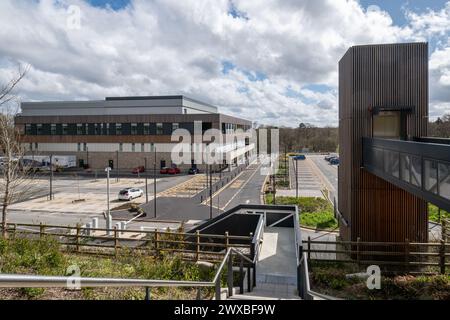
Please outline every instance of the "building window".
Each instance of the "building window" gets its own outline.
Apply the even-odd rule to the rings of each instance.
[[[135,142],[134,144],[133,142],[131,147],[133,148],[131,148],[133,153],[134,151],[135,153]]]
[[[64,135],[68,135],[68,125],[66,124],[62,124],[62,134]]]
[[[154,147],[155,147],[153,142],[152,144],[151,142],[150,147],[150,152],[154,152]]]
[[[162,135],[163,133],[163,123],[157,123],[156,126],[156,134],[158,135]]]
[[[94,124],[94,134],[97,135],[101,135],[101,124]]]
[[[77,151],[80,152],[81,150],[81,143],[77,143]]]
[[[119,151],[122,152],[123,150],[123,143],[120,143],[119,146]]]
[[[172,131],[174,131],[178,129],[179,129],[179,123],[173,123],[172,126]]]
[[[131,135],[137,135],[137,125],[136,123],[132,123],[131,126]]]
[[[120,123],[116,123],[116,135],[122,135],[122,124]]]
[[[143,143],[141,143],[141,152],[145,152],[145,144]]]
[[[184,114],[187,114],[187,109],[185,108],[184,110]]]
[[[87,143],[83,143],[83,151],[87,151]]]
[[[31,142],[29,145],[29,150],[32,151],[33,151],[33,145]]]
[[[35,150],[38,150],[38,143],[35,143],[34,146],[35,146]]]
[[[56,124],[51,124],[51,135],[56,135],[57,133],[57,131]]]
[[[41,124],[37,124],[37,135],[42,135],[43,133],[43,127],[42,129],[43,125]]]
[[[145,123],[144,125],[144,129],[143,131],[144,135],[149,135],[150,133],[150,125],[149,123]]]
[[[27,135],[31,135],[32,133],[31,128],[31,124],[26,124],[25,127],[25,134]]]
[[[84,129],[84,125],[82,124],[77,124],[77,135],[83,135],[85,134]]]

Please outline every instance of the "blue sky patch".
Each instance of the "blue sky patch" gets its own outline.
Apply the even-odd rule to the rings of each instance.
[[[129,3],[130,5],[131,0],[85,0],[93,6],[96,7],[104,8],[108,8],[108,6],[112,9],[117,11],[118,10],[124,9]]]

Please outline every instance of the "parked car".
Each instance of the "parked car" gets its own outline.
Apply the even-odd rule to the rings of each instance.
[[[171,169],[167,167],[163,167],[162,169],[161,167],[160,174],[168,174],[168,170]]]
[[[306,159],[305,155],[298,155],[292,158],[295,160],[305,160]]]
[[[339,158],[337,157],[333,157],[335,158],[330,159],[330,165],[339,165]]]
[[[177,174],[179,174],[181,172],[179,168],[175,167],[171,167],[173,168],[169,168],[167,172],[167,173],[172,175]]]
[[[144,193],[142,189],[136,188],[125,188],[120,191],[118,196],[119,200],[124,200],[129,201],[136,198],[143,196]]]
[[[133,174],[136,174],[145,172],[145,168],[144,166],[141,166],[134,168],[132,171]]]
[[[197,168],[195,168],[191,167],[188,172],[190,174],[196,174],[200,173],[200,170]]]

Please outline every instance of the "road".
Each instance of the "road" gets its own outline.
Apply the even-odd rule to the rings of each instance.
[[[308,155],[308,157],[318,169],[325,184],[330,192],[331,199],[336,198],[336,202],[338,198],[338,166],[334,165],[331,165],[325,160],[323,155]]]

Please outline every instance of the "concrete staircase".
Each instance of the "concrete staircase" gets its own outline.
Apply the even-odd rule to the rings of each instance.
[[[234,290],[234,294],[227,299],[232,300],[288,300],[292,299],[299,300],[300,298],[297,292],[296,257],[294,244],[295,242],[294,235],[291,228],[266,227],[264,233],[264,239],[259,258],[256,270],[256,285],[251,292],[244,292],[244,294],[239,294],[239,290]]]

